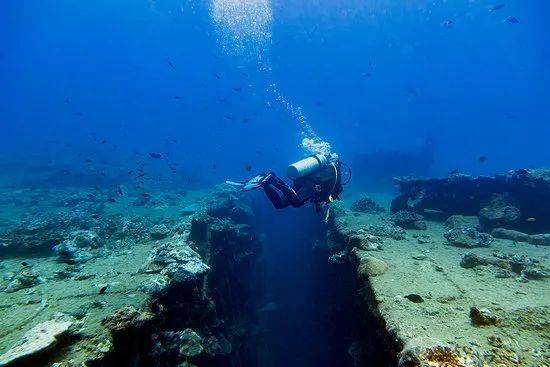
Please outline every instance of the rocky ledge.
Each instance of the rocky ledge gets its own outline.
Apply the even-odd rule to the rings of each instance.
[[[138,366],[254,365],[253,348],[249,348],[255,305],[252,293],[256,260],[260,250],[260,243],[254,233],[252,212],[243,195],[237,199],[232,191],[219,189],[193,202],[193,211],[163,222],[146,220],[147,213],[131,222],[111,224],[115,218],[99,211],[92,222],[80,214],[78,222],[66,217],[52,218],[44,215],[12,227],[3,233],[9,242],[0,266],[4,273],[0,285],[0,315],[2,322],[0,333],[0,366],[48,365],[63,366]],[[16,245],[26,238],[34,239],[23,249]],[[42,252],[44,257],[35,257]]]
[[[458,173],[445,178],[418,178],[404,177],[395,179],[400,194],[393,200],[391,208],[392,212],[405,210],[428,216],[435,215],[442,217],[447,217],[453,214],[472,216],[479,216],[482,228],[489,230],[495,228],[504,228],[534,234],[545,234],[550,227],[550,169],[520,169],[491,177],[474,177]]]
[[[549,248],[528,243],[520,244],[513,240],[494,237],[481,231],[478,217],[455,216],[444,222],[438,222],[403,213],[397,218],[384,214],[367,214],[341,208],[337,210],[329,228],[329,261],[354,264],[357,277],[363,284],[368,312],[377,316],[378,322],[384,327],[386,343],[398,353],[398,366],[483,367],[550,366],[550,287],[548,282]],[[421,200],[400,210],[414,210],[426,207],[433,208],[431,200]],[[423,220],[423,226],[402,226],[402,218],[411,219],[407,223]],[[423,191],[410,181],[405,186],[409,194],[414,190]],[[429,180],[419,185],[432,185]],[[449,207],[448,214],[457,214]]]

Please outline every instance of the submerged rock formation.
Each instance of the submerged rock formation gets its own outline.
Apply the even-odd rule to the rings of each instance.
[[[257,366],[253,336],[257,329],[255,325],[255,312],[261,291],[261,280],[256,273],[261,244],[255,233],[253,212],[246,196],[236,196],[234,190],[218,189],[195,202],[196,210],[192,216],[173,217],[169,220],[148,220],[145,216],[123,215],[119,213],[78,216],[79,220],[66,220],[76,215],[68,213],[63,200],[55,198],[67,215],[41,220],[31,230],[29,222],[8,226],[1,239],[10,242],[3,248],[1,268],[8,264],[0,281],[0,315],[3,319],[0,331],[0,361],[6,366],[16,362],[15,356],[39,353],[38,366],[58,362],[62,365],[117,366],[199,366],[218,365]],[[66,332],[43,332],[46,343],[38,348],[31,340],[35,330],[45,318],[70,318],[85,323],[84,333],[60,343],[54,342]],[[15,256],[34,256],[38,254],[44,257],[31,263]],[[8,349],[18,340],[23,340],[14,350]],[[69,200],[67,205],[72,209],[76,204]],[[29,238],[28,247],[21,244]]]
[[[529,240],[533,236],[506,229],[492,230],[495,237],[481,231],[478,206],[471,210],[455,211],[449,197],[438,196],[454,190],[460,191],[460,184],[427,181],[406,181],[405,186],[417,195],[409,201],[403,193],[394,203],[394,212],[399,214],[400,210],[414,211],[418,216],[398,214],[407,218],[418,219],[424,208],[445,210],[448,218],[446,222],[430,222],[426,231],[419,232],[410,225],[398,236],[377,236],[391,231],[376,232],[376,228],[388,228],[389,217],[383,215],[356,215],[352,211],[337,210],[329,228],[329,253],[338,257],[340,264],[350,260],[355,265],[355,275],[364,288],[365,311],[378,320],[378,336],[385,343],[381,348],[397,359],[389,364],[373,363],[373,359],[367,359],[371,364],[405,367],[444,366],[541,366],[547,364],[548,316],[549,303],[547,295],[548,257],[543,246],[523,246],[504,238]],[[365,245],[367,235],[379,237],[381,245],[376,252],[368,251]],[[464,196],[474,194],[474,188],[466,184]],[[494,193],[491,189],[486,196],[489,201]],[[364,360],[356,365],[367,365]]]
[[[385,209],[375,202],[375,201],[368,197],[364,196],[353,203],[350,207],[352,211],[365,213],[370,214],[376,214],[385,212]]]
[[[59,339],[70,332],[73,322],[68,321],[48,320],[37,325],[25,333],[19,344],[15,346],[0,356],[0,367],[10,366],[22,363],[41,363],[36,361],[32,362],[27,360],[43,353],[52,348],[57,344]]]
[[[434,178],[424,179],[404,177],[395,180],[400,193],[392,202],[392,212],[397,212],[401,210],[409,210],[421,214],[427,210],[433,210],[442,211],[448,216],[457,214],[471,216],[480,216],[482,226],[489,230],[496,227],[501,227],[529,233],[545,233],[550,232],[550,169],[520,169],[492,177],[473,177],[461,174],[455,174],[445,178]]]

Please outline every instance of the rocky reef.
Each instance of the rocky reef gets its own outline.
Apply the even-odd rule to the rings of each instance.
[[[534,234],[539,234],[550,228],[550,169],[521,169],[490,177],[474,177],[462,174],[454,174],[446,178],[432,178],[424,179],[405,177],[395,179],[400,194],[393,201],[391,207],[392,212],[407,210],[422,214],[428,211],[435,211],[442,212],[446,216],[457,214],[469,216],[479,216],[482,227],[487,230],[495,228],[504,228]]]
[[[255,348],[250,347],[254,332],[257,289],[256,264],[261,247],[254,230],[253,215],[246,198],[224,188],[219,188],[205,196],[195,197],[194,210],[177,216],[152,218],[146,215],[98,211],[84,214],[73,209],[82,203],[65,192],[55,194],[50,201],[51,207],[33,219],[27,217],[16,224],[8,225],[2,234],[4,244],[0,266],[3,272],[0,289],[5,296],[0,296],[0,315],[3,319],[0,334],[0,366],[39,365],[74,366],[78,365],[99,366],[191,366],[224,365],[243,366],[256,365]],[[135,198],[127,197],[128,206],[134,207]],[[90,199],[89,195],[74,195],[78,198]]]
[[[392,203],[393,214],[365,214],[338,208],[329,226],[329,262],[353,265],[357,280],[362,284],[365,311],[374,317],[380,339],[384,341],[382,349],[387,351],[385,362],[376,365],[399,366],[495,366],[547,366],[550,358],[548,271],[549,259],[548,248],[540,245],[546,235],[530,234],[487,224],[489,207],[496,214],[491,221],[494,225],[525,229],[516,222],[517,212],[494,202],[495,187],[501,185],[526,185],[521,191],[524,196],[534,188],[526,182],[536,183],[535,193],[543,189],[547,178],[521,171],[491,179],[458,176],[442,180],[400,180],[401,194]],[[513,199],[521,213],[528,213],[528,203]],[[519,195],[512,190],[505,198],[512,199]],[[550,227],[539,224],[537,230],[548,231]],[[487,181],[491,188],[483,187]]]
[[[89,191],[15,191],[4,196],[4,204],[13,211],[15,220],[2,222],[0,237],[0,318],[0,366],[53,365],[60,367],[81,366],[256,366],[266,359],[257,346],[263,336],[258,315],[278,306],[262,303],[261,245],[256,214],[248,197],[221,186],[213,190],[180,194],[167,192]],[[327,266],[334,277],[319,286],[323,295],[335,294],[342,299],[331,300],[337,309],[330,320],[340,323],[338,346],[343,346],[353,366],[547,366],[550,355],[549,253],[550,227],[544,215],[548,174],[543,171],[520,170],[492,178],[474,178],[458,174],[445,179],[401,179],[400,191],[389,212],[366,195],[349,206],[333,203],[328,226],[318,226],[327,238],[314,246],[322,262],[313,266]],[[528,203],[536,192],[538,204]]]

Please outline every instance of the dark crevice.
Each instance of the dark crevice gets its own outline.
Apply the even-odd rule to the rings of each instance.
[[[154,298],[148,306],[151,318],[144,322],[133,324],[119,332],[112,332],[114,351],[95,366],[198,366],[265,367],[294,366],[313,367],[396,366],[400,346],[387,331],[383,320],[380,316],[369,284],[357,280],[353,263],[333,264],[328,261],[329,254],[325,245],[327,228],[318,218],[305,211],[278,212],[257,210],[253,222],[244,227],[216,218],[195,222],[197,231],[192,233],[202,257],[208,260],[211,271],[204,277],[191,282],[173,285]],[[206,351],[192,356],[182,356],[179,350],[181,331],[190,328],[202,336],[202,344]],[[265,238],[260,244],[259,237]]]

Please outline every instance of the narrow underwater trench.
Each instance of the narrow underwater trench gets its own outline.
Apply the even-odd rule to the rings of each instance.
[[[262,293],[264,304],[257,312],[262,338],[257,342],[259,367],[290,366],[327,366],[375,366],[380,367],[397,365],[396,353],[388,338],[382,320],[376,314],[376,307],[368,304],[369,292],[356,279],[354,266],[350,263],[333,264],[328,261],[328,252],[326,248],[326,225],[308,208],[287,211],[257,210],[258,232],[265,233],[261,264],[264,279]]]
[[[388,367],[397,366],[398,348],[389,334],[374,302],[369,284],[357,281],[355,265],[348,261],[337,264],[328,261],[327,228],[324,222],[307,208],[297,210],[275,211],[262,203],[262,207],[254,207],[251,223],[240,218],[238,207],[225,207],[217,220],[215,210],[205,217],[198,216],[192,223],[190,236],[210,266],[208,275],[195,281],[176,282],[151,299],[148,308],[154,318],[142,323],[138,314],[121,314],[123,323],[131,326],[112,331],[113,350],[107,357],[93,366],[136,366],[271,367],[287,366],[320,367],[353,367],[357,366]],[[191,330],[196,330],[203,336],[195,335],[201,341],[194,344],[187,339]],[[190,348],[183,350],[186,354],[182,358],[182,346],[200,349],[193,355]],[[227,209],[231,214],[233,222],[227,219]]]

